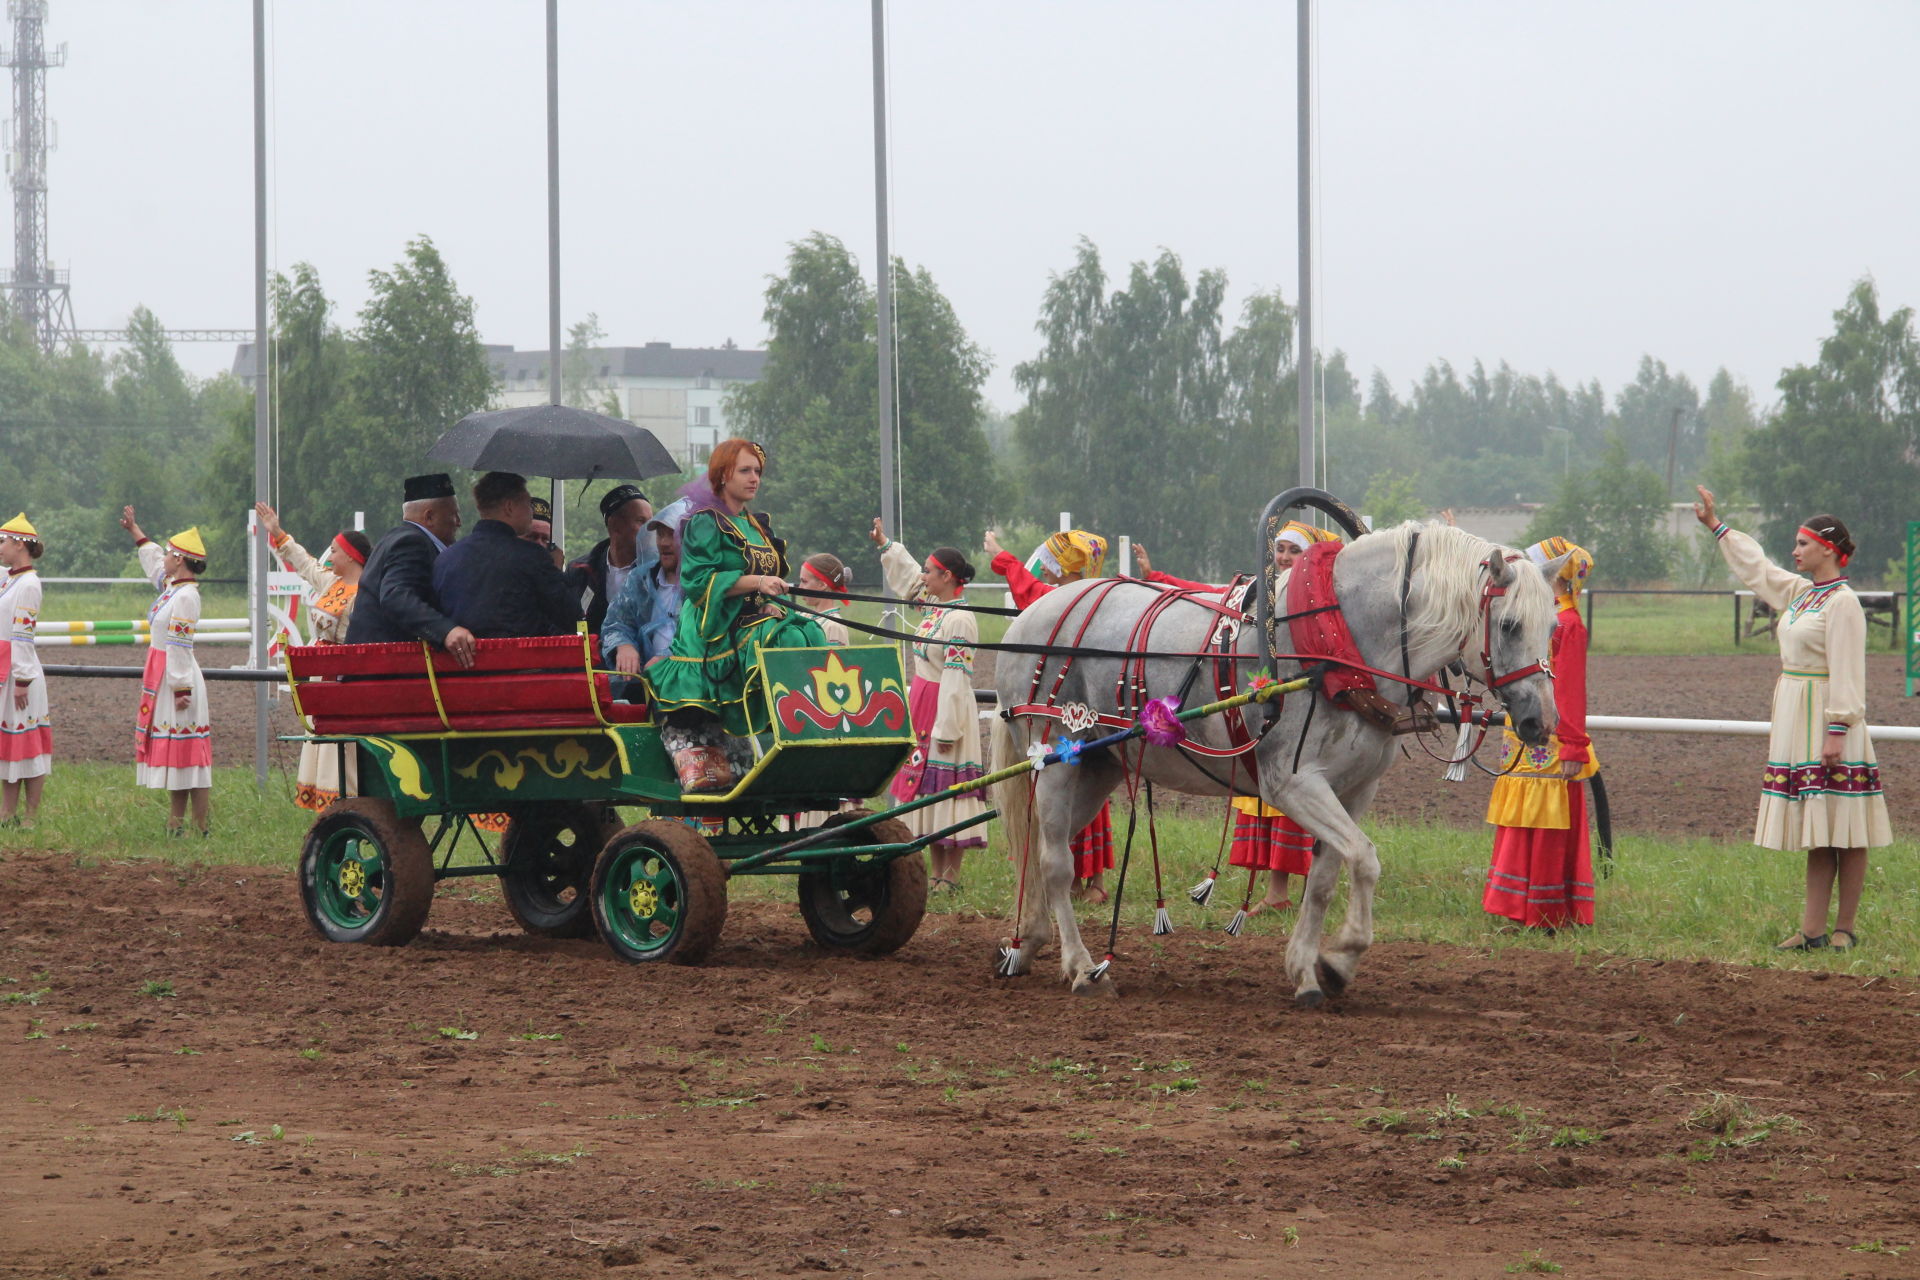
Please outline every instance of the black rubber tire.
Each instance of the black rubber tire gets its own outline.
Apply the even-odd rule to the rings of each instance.
[[[589,897],[594,924],[612,952],[629,963],[698,963],[710,953],[723,931],[727,909],[727,878],[709,842],[698,831],[678,821],[655,819],[621,829],[604,846],[594,868]]]
[[[522,929],[532,935],[556,938],[583,938],[591,936],[594,928],[589,899],[592,873],[602,847],[622,826],[616,811],[610,805],[579,802],[561,802],[515,813],[500,841],[501,885],[509,912]]]
[[[799,908],[814,941],[826,949],[852,954],[883,955],[897,950],[913,937],[924,915],[928,890],[928,874],[924,854],[916,852],[875,866],[855,867],[850,858],[837,867],[805,872],[797,876]],[[898,844],[914,838],[904,822],[888,818],[861,830],[855,837],[859,844]],[[838,826],[866,813],[858,811],[832,815],[823,826]]]
[[[434,891],[433,860],[418,819],[400,819],[391,801],[360,797],[335,800],[317,818],[303,843],[298,877],[305,915],[317,934],[330,941],[380,946],[403,946],[419,934],[429,914]]]

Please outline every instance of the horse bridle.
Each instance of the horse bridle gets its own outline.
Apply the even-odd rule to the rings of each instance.
[[[1488,578],[1482,590],[1478,606],[1482,624],[1482,638],[1480,661],[1486,687],[1491,692],[1535,674],[1552,675],[1549,660],[1543,659],[1497,676],[1494,671],[1492,652],[1493,601],[1507,594],[1507,587],[1494,582],[1494,555],[1490,554],[1481,564],[1481,568]],[[1518,553],[1504,556],[1504,561],[1510,564],[1522,558]]]

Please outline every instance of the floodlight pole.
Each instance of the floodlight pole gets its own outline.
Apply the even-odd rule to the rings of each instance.
[[[557,10],[559,0],[546,0],[546,69],[547,115],[549,329],[549,382],[550,404],[558,406],[561,402],[560,224],[559,219],[559,128]],[[551,482],[552,535],[555,545],[565,547],[564,483],[559,478]]]
[[[894,328],[889,220],[887,120],[885,89],[885,0],[872,0],[873,101],[877,248],[877,315],[880,511],[883,527],[894,539],[903,536],[901,511],[896,487],[894,385]],[[883,617],[896,616],[890,605]]]
[[[254,395],[254,480],[257,502],[270,501],[269,428],[269,377],[267,265],[267,194],[264,0],[253,0],[253,77],[255,272]],[[269,550],[263,528],[260,537],[248,539],[248,554],[252,560],[252,581],[250,666],[257,670],[266,666],[269,631],[268,600]],[[255,684],[255,759],[257,785],[264,788],[268,779],[269,713],[268,685]]]
[[[1316,484],[1315,362],[1312,335],[1312,171],[1311,74],[1311,0],[1297,0],[1298,235],[1299,277],[1297,389],[1298,393],[1298,483],[1310,487]]]

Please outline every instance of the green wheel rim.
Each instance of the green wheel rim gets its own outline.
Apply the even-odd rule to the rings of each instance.
[[[332,832],[319,850],[314,870],[316,909],[331,926],[350,931],[364,928],[378,916],[388,894],[390,874],[385,850],[367,832],[349,826]]]
[[[602,883],[601,908],[608,931],[628,950],[641,953],[655,952],[671,944],[682,928],[688,888],[678,866],[656,849],[637,844],[616,853]]]

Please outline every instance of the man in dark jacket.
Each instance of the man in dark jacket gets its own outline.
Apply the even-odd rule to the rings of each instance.
[[[654,561],[653,538],[640,536],[654,512],[644,493],[634,484],[621,484],[603,495],[598,506],[609,536],[566,567],[568,580],[582,599],[590,631],[599,635],[610,603],[616,598],[628,575]]]
[[[471,533],[448,549],[435,563],[432,576],[434,592],[449,617],[481,638],[572,634],[582,616],[579,601],[549,554],[525,538],[533,523],[533,506],[524,478],[514,473],[488,472],[475,483],[473,493],[480,517]]]
[[[403,522],[381,538],[366,561],[346,640],[350,643],[429,641],[450,653],[464,667],[471,667],[475,650],[473,633],[444,614],[433,596],[431,582],[435,560],[457,533],[461,519],[451,480],[444,473],[409,477],[404,483]]]

